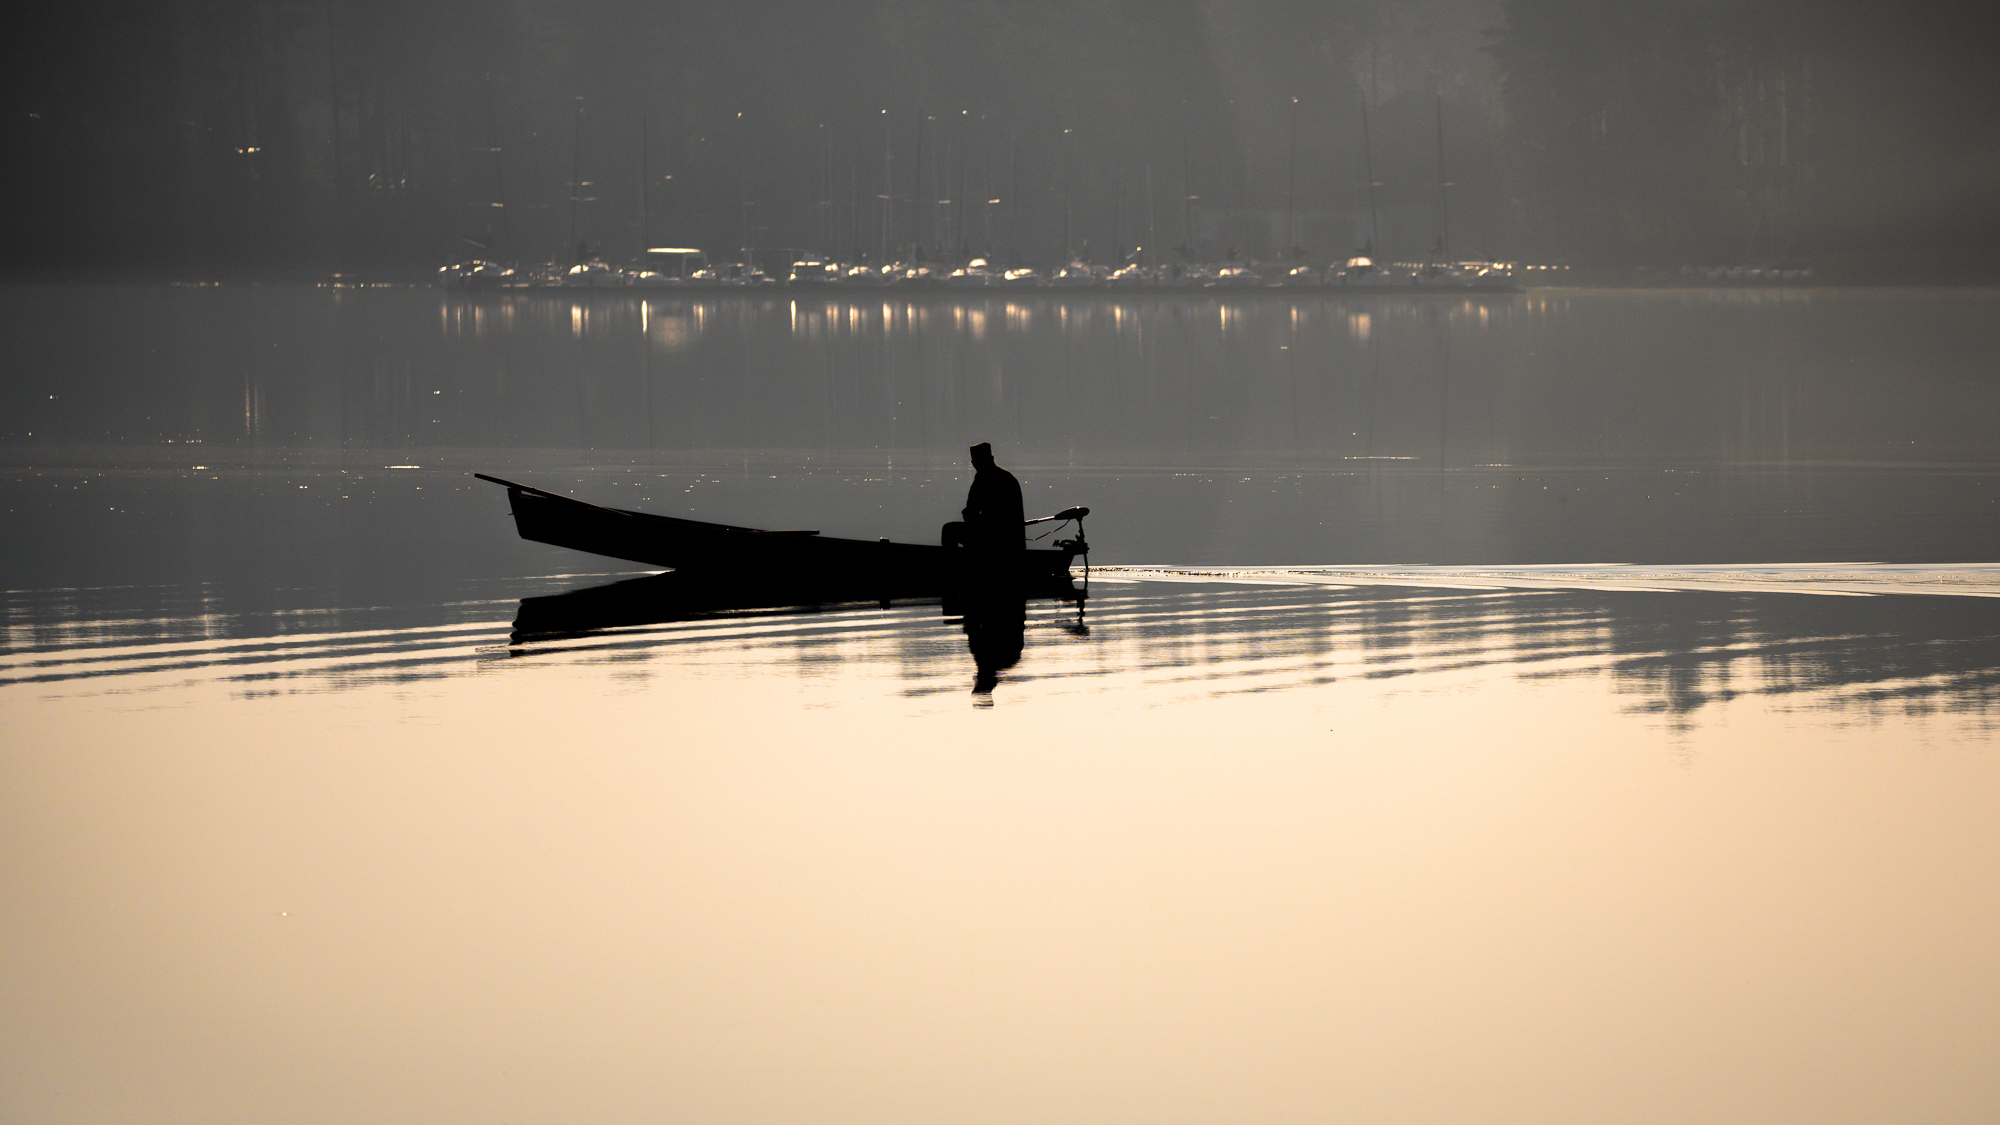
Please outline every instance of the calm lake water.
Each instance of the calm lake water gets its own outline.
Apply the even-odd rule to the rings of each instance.
[[[1898,290],[1539,291],[1489,299],[1307,296],[933,299],[449,298],[418,289],[101,286],[0,288],[8,355],[0,364],[0,794],[0,1117],[24,1121],[1023,1121],[1978,1122],[1998,1113],[2000,686],[2000,292]],[[628,565],[519,541],[487,472],[603,503],[747,524],[929,541],[963,499],[965,446],[985,439],[1022,479],[1032,513],[1091,505],[1089,600],[1025,606],[1018,659],[976,693],[975,621],[934,602],[730,609],[690,603]]]

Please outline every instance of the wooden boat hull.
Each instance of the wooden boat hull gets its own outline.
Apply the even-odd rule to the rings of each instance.
[[[1012,585],[1039,589],[1058,577],[1066,582],[1075,552],[1067,549],[988,553],[947,549],[943,546],[823,537],[814,532],[771,531],[669,517],[601,506],[481,474],[475,476],[505,486],[518,532],[525,539],[612,558],[689,573],[724,575],[737,580],[812,584],[881,592],[879,596],[914,597],[965,585]]]

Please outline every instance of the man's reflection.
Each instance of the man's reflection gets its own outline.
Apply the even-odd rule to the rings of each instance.
[[[1026,599],[1020,596],[988,595],[946,602],[946,614],[957,610],[976,669],[973,694],[977,696],[990,696],[1000,679],[1001,673],[1015,666],[1022,656],[1025,637]]]
[[[987,705],[1003,674],[1021,661],[1025,643],[1025,630],[1029,603],[1049,597],[1076,607],[1075,618],[1062,626],[1065,631],[1078,636],[1088,636],[1088,627],[1082,622],[1088,593],[1065,581],[1042,590],[1023,591],[1018,588],[993,588],[957,591],[945,597],[942,609],[947,622],[957,621],[964,633],[976,668],[973,692],[976,702]]]

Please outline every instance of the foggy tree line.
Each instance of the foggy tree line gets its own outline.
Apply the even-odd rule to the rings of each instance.
[[[1858,0],[1685,0],[1616,4],[1587,0],[1507,0],[1491,38],[1507,120],[1504,135],[1512,221],[1536,246],[1579,259],[1665,263],[1798,256],[1925,259],[1957,267],[1990,255],[2000,231],[1989,201],[2000,180],[2000,86],[1984,53],[1988,15],[1973,4],[1888,5]]]
[[[1453,253],[1604,261],[1739,260],[1747,256],[1989,249],[1999,234],[1984,202],[1994,185],[1993,86],[1977,57],[1975,9],[1944,3],[1892,7],[1855,0],[675,0],[112,0],[32,11],[11,36],[1,146],[12,174],[0,188],[0,258],[13,267],[411,269],[471,255],[565,261],[583,249],[618,259],[649,245],[691,244],[729,258],[744,246],[875,256],[987,254],[1050,264],[1065,255],[1267,256],[1295,250],[1325,262],[1375,238],[1386,256],[1418,257],[1435,250],[1448,202]]]

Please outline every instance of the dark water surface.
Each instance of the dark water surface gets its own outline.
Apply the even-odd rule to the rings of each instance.
[[[628,297],[448,299],[408,288],[10,288],[1,312],[13,352],[4,380],[7,507],[29,550],[8,553],[6,585],[148,581],[173,562],[187,578],[212,579],[223,556],[326,556],[320,567],[348,567],[351,554],[456,576],[507,551],[485,505],[437,495],[478,470],[515,474],[592,499],[739,522],[926,540],[960,502],[966,445],[986,439],[1025,480],[1031,509],[1091,504],[1103,561],[1184,564],[1896,561],[1959,562],[2000,558],[2000,473],[1991,426],[2000,413],[2000,293],[1988,291],[1546,291],[1486,300],[1306,297],[860,301]]]
[[[0,902],[0,1118],[54,1122],[267,1120],[1212,1121],[1985,1121],[1998,1111],[2000,767],[2000,447],[2000,293],[1988,291],[1543,291],[1486,300],[1270,296],[1118,299],[448,298],[415,289],[100,286],[1,290],[0,613]],[[984,439],[1022,477],[1032,511],[1090,504],[1090,598],[994,614],[931,602],[722,608],[621,564],[518,541],[488,472],[613,505],[748,524],[929,541],[963,498],[965,445]]]

